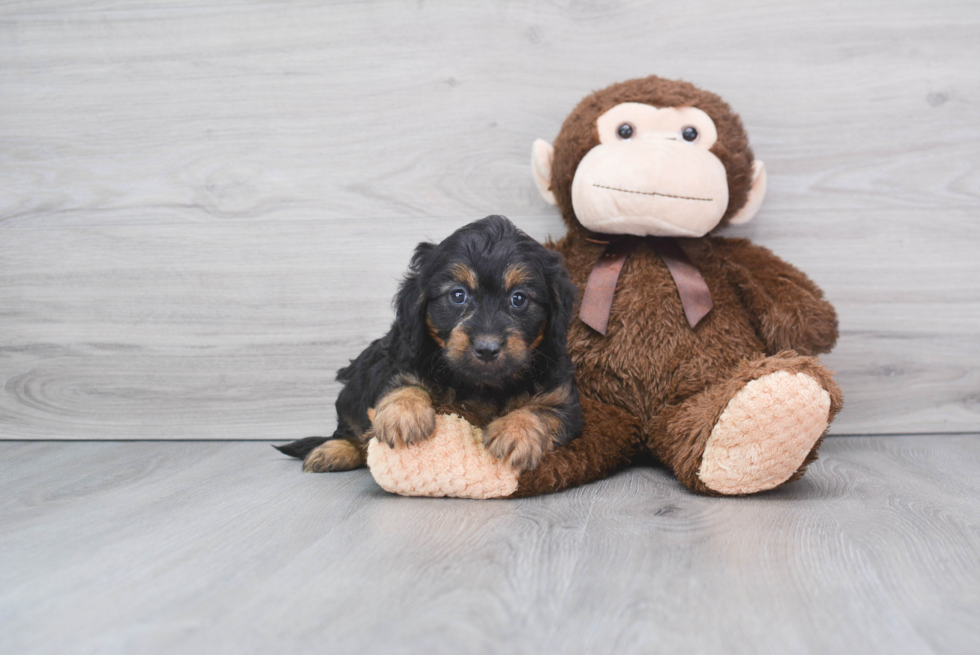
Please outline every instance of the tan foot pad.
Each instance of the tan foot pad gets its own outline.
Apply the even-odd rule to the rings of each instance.
[[[514,493],[518,485],[518,472],[510,466],[502,463],[490,454],[483,445],[482,431],[456,415],[437,415],[435,432],[427,439],[411,446],[392,449],[372,438],[368,446],[367,462],[371,473],[378,484],[387,491],[406,496],[451,497],[481,499],[504,497]]]
[[[786,481],[799,469],[807,455],[828,426],[830,403],[830,395],[815,379],[805,374],[778,371],[749,382],[729,402],[709,436],[698,474],[703,483],[717,493],[737,495],[752,493],[771,489]]]

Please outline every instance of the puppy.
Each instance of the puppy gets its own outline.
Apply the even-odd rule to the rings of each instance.
[[[396,318],[388,334],[374,342],[336,376],[344,385],[336,402],[338,426],[332,437],[310,437],[276,448],[288,455],[304,459],[304,470],[314,472],[351,470],[365,465],[367,442],[373,437],[394,448],[428,439],[434,429],[436,414],[456,413],[482,429],[489,453],[522,471],[537,467],[545,453],[578,437],[582,429],[582,416],[570,358],[566,350],[566,335],[577,293],[558,254],[543,247],[501,216],[489,216],[457,230],[440,244],[421,243],[416,247],[408,272],[395,299]]]

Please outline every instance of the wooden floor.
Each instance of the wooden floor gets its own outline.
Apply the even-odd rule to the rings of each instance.
[[[383,493],[364,470],[337,474],[302,474],[297,463],[258,443],[196,442],[0,442],[0,652],[7,653],[643,653],[977,653],[980,635],[980,435],[912,437],[842,437],[829,440],[807,478],[776,492],[745,499],[694,497],[661,469],[633,469],[600,483],[552,496],[515,501],[477,501],[403,498]]]

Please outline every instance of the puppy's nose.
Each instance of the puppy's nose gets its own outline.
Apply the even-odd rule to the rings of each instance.
[[[476,339],[474,346],[474,350],[479,360],[486,362],[494,361],[499,355],[501,349],[499,341],[489,338],[482,337]]]

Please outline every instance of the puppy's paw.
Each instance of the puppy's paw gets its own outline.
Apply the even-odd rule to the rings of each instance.
[[[534,469],[539,465],[545,453],[553,448],[553,437],[554,431],[547,420],[538,413],[525,409],[521,409],[512,412],[490,423],[484,432],[484,443],[491,454],[501,460],[507,462],[519,471]]]
[[[362,445],[346,439],[331,439],[322,444],[309,453],[304,460],[303,470],[307,472],[332,472],[352,470],[364,466],[366,459],[366,453]]]
[[[394,390],[383,397],[376,407],[372,424],[374,437],[391,447],[401,447],[422,441],[431,435],[435,427],[435,412],[430,397],[424,390],[417,387],[406,386]]]

